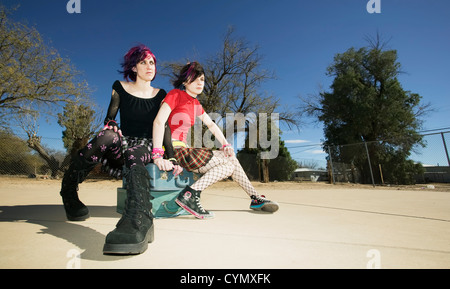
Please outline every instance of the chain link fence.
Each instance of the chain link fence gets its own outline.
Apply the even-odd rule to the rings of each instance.
[[[397,161],[394,156],[390,159],[380,158],[380,150],[386,149],[381,142],[364,142],[356,144],[323,147],[321,144],[316,147],[306,146],[308,150],[322,151],[321,159],[303,159],[296,156],[296,160],[300,160],[301,168],[296,169],[293,174],[287,175],[286,171],[292,170],[292,164],[288,158],[280,157],[264,162],[254,154],[238,154],[238,158],[251,180],[262,180],[265,167],[270,177],[270,181],[284,181],[288,180],[305,181],[328,181],[332,183],[366,183],[375,185],[384,184],[411,183],[427,183],[431,182],[450,183],[450,163],[447,146],[450,142],[450,131],[436,133],[424,134],[423,141],[427,146],[415,148],[413,153],[408,157],[409,162],[398,161],[403,157],[400,147],[396,150]],[[68,164],[64,161],[67,153],[63,147],[61,139],[41,138],[41,143],[50,158],[45,159],[35,151],[28,147],[26,136],[19,136],[0,132],[0,175],[7,176],[22,176],[46,178],[53,177],[61,177]],[[91,173],[89,177],[108,177],[98,168]],[[55,173],[55,167],[59,168]],[[400,173],[405,171],[409,173]]]
[[[28,137],[25,135],[15,135],[4,131],[0,131],[0,176],[26,177],[33,178],[61,178],[68,167],[70,160],[64,146],[61,138],[49,138],[41,137],[39,142],[41,148],[39,153],[28,146]],[[101,170],[101,166],[98,166],[91,172],[90,177],[99,178],[103,178],[109,176]]]
[[[293,179],[300,181],[328,181],[332,183],[361,183],[377,185],[394,184],[435,183],[450,183],[450,162],[448,148],[450,141],[450,131],[422,134],[425,147],[414,147],[410,156],[407,157],[407,162],[401,161],[406,157],[399,144],[395,149],[391,146],[385,146],[383,141],[367,142],[345,145],[325,146],[321,144],[315,145],[305,145],[303,152],[309,154],[317,150],[327,157],[320,159],[295,158],[302,164],[303,168],[297,169],[294,173]],[[389,158],[382,156],[388,149],[391,154]]]

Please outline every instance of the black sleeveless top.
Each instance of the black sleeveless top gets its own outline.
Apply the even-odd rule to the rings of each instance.
[[[166,95],[166,91],[161,88],[155,97],[149,99],[139,98],[128,93],[123,87],[119,80],[114,82],[112,87],[116,93],[113,93],[105,121],[105,125],[108,121],[114,120],[120,108],[120,127],[124,136],[144,138],[152,139],[153,124],[158,112],[162,101]]]

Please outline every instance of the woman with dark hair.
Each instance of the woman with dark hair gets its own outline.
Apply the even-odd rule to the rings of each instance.
[[[181,166],[189,171],[199,172],[204,175],[191,186],[187,186],[178,196],[176,203],[199,219],[209,218],[213,215],[204,209],[200,203],[200,193],[209,186],[230,176],[241,186],[251,199],[250,209],[271,212],[277,211],[279,207],[277,203],[269,200],[258,194],[246,175],[235,155],[232,147],[227,141],[222,132],[203,109],[197,97],[203,90],[205,82],[205,75],[202,66],[195,61],[184,66],[173,82],[175,89],[169,92],[165,98],[154,122],[153,133],[153,144],[152,157],[156,165],[163,164],[163,153],[162,146],[164,131],[164,124],[168,121],[174,142],[175,158]],[[206,148],[188,148],[186,144],[188,130],[194,125],[197,116],[223,146],[220,150],[213,150]]]
[[[101,162],[109,174],[118,178],[122,175],[122,169],[125,164],[124,176],[127,186],[127,198],[125,204],[124,212],[115,229],[107,235],[103,251],[106,254],[138,254],[144,252],[153,238],[153,217],[151,211],[149,175],[145,165],[151,162],[152,138],[153,122],[155,118],[166,93],[163,89],[157,89],[150,85],[156,74],[156,58],[149,48],[143,45],[139,45],[130,49],[124,57],[122,73],[126,82],[115,81],[110,102],[102,131],[96,136],[72,159],[71,163],[62,180],[62,188],[60,193],[62,197],[67,218],[71,221],[81,221],[89,218],[89,210],[78,198],[78,184],[83,181],[94,166]],[[170,161],[161,159],[159,167],[164,170],[176,169],[177,174],[181,169],[175,162],[170,135],[170,129],[166,125],[164,146]],[[120,109],[120,129],[115,119],[117,114]]]

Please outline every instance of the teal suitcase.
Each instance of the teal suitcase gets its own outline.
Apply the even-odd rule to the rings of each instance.
[[[171,171],[167,172],[159,170],[155,164],[152,163],[146,166],[149,173],[150,179],[151,194],[154,198],[152,201],[152,211],[154,218],[168,218],[183,215],[188,215],[190,214],[180,207],[174,202],[179,193],[188,185],[192,185],[197,179],[198,175],[185,170],[179,175],[175,177]],[[117,212],[121,214],[123,213],[126,197],[126,182],[123,178],[123,187],[117,189]]]

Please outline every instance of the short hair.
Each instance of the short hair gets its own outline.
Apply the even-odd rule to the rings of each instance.
[[[147,46],[141,44],[131,48],[124,56],[124,60],[121,64],[123,71],[119,71],[127,81],[131,80],[132,81],[136,81],[136,73],[132,70],[138,63],[146,58],[150,55],[153,59],[156,65],[156,57]],[[156,67],[155,68],[155,77],[156,75]]]
[[[203,67],[197,62],[190,62],[181,68],[179,74],[174,74],[175,78],[172,82],[174,87],[174,88],[181,89],[183,88],[183,83],[188,82],[186,83],[190,83],[192,82],[200,76],[205,74]]]

